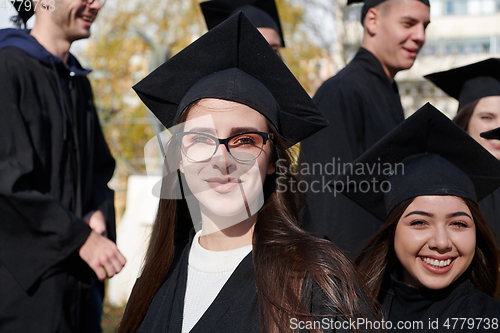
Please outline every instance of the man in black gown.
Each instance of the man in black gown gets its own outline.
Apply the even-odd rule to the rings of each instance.
[[[91,24],[103,4],[98,1],[67,0],[54,3],[40,2],[36,10],[36,21],[33,30],[6,29],[0,31],[0,217],[0,332],[100,332],[100,313],[101,308],[98,281],[112,276],[121,270],[126,261],[113,242],[115,237],[113,192],[106,186],[114,171],[114,161],[104,139],[99,123],[87,74],[69,50],[72,42],[89,36]],[[16,8],[21,8],[20,17],[26,22],[33,14],[17,3]]]
[[[309,167],[304,170],[305,182],[298,186],[297,191],[307,191],[307,201],[302,213],[303,226],[307,230],[332,241],[344,251],[349,258],[354,259],[358,251],[375,231],[372,216],[358,207],[340,194],[335,194],[328,186],[328,182],[343,169],[345,164],[353,161],[397,125],[404,120],[404,114],[394,76],[401,70],[409,69],[413,64],[418,53],[425,41],[425,30],[429,22],[430,7],[428,0],[366,0],[362,10],[362,22],[365,30],[361,47],[352,61],[336,75],[325,82],[319,89],[313,99],[330,122],[330,126],[301,142],[301,163],[306,163]],[[350,0],[349,4],[360,0]]]

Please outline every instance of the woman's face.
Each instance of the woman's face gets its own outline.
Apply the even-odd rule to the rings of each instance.
[[[201,162],[197,162],[189,158],[183,152],[180,168],[186,178],[189,188],[199,202],[202,210],[209,211],[212,215],[224,217],[241,216],[248,218],[256,213],[262,205],[263,201],[262,185],[267,174],[272,174],[275,170],[274,163],[270,162],[271,150],[271,144],[268,140],[263,147],[262,153],[254,160],[249,162],[240,162],[231,155],[224,144],[220,144],[215,154],[211,159]],[[260,132],[269,133],[265,117],[253,109],[245,105],[235,102],[217,99],[203,99],[190,109],[184,128],[184,132],[195,132],[207,134],[220,139],[224,139],[239,133],[248,132]],[[195,148],[188,147],[200,146],[209,147],[206,143],[206,137],[195,135],[190,135],[183,138],[183,145],[188,148],[188,156]],[[230,147],[238,147],[231,151],[235,156],[240,145],[253,145],[248,137],[244,136]],[[240,218],[235,218],[233,225],[243,220]],[[232,225],[224,225],[221,229],[227,228]]]
[[[480,133],[485,132],[500,127],[500,96],[489,96],[480,99],[474,110],[469,122],[467,131],[469,135],[483,146],[487,150],[498,159],[500,159],[500,141],[496,140],[490,140],[480,137]]]
[[[402,265],[404,274],[404,282],[411,286],[421,288],[423,287],[436,290],[445,288],[455,281],[467,270],[474,256],[476,241],[476,230],[472,215],[468,207],[461,198],[453,196],[420,196],[415,198],[405,211],[397,224],[394,242],[394,246],[397,257]]]

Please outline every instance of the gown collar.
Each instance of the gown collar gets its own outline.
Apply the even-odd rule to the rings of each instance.
[[[176,245],[174,260],[168,273],[153,299],[146,315],[137,332],[148,332],[181,333],[187,277],[189,252],[195,232],[194,228],[190,234],[190,242],[186,244],[180,244]],[[253,274],[252,251],[240,262],[213,302],[192,329],[189,333],[197,333],[218,332],[219,325],[231,319],[226,315],[229,311],[234,312],[234,316],[244,316],[247,309],[252,304],[257,304],[257,293]],[[256,330],[258,332],[258,308],[254,310]]]
[[[390,281],[390,287],[382,302],[382,308],[386,318],[394,322],[398,320],[418,320],[432,318],[438,318],[455,300],[471,291],[474,287],[469,278],[470,274],[466,272],[456,281],[446,288],[439,290],[432,290],[424,288],[416,288],[409,286],[398,277],[402,274],[398,275],[396,271],[392,271]]]
[[[353,60],[353,62],[355,61],[367,71],[371,73],[381,79],[385,84],[390,85],[394,85],[394,82],[390,81],[382,66],[380,62],[375,56],[375,55],[366,49],[361,46],[358,51]]]

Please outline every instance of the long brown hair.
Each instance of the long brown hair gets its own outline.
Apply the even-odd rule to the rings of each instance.
[[[453,119],[454,124],[455,123],[465,131],[467,132],[469,123],[474,111],[474,110],[478,103],[480,99],[478,99],[468,103],[462,107],[458,110],[456,115]]]
[[[294,170],[290,169],[291,163],[285,141],[278,133],[272,124],[268,122],[269,131],[274,134],[272,160],[281,164],[279,178],[276,174],[267,176],[263,185],[265,202],[258,215],[253,235],[253,267],[258,296],[261,332],[277,332],[290,331],[290,320],[294,317],[300,320],[312,320],[313,316],[305,305],[314,288],[320,288],[326,298],[324,306],[346,319],[364,317],[376,318],[374,309],[367,295],[366,287],[359,283],[360,279],[349,260],[331,243],[306,233],[300,226],[298,215],[298,204],[296,195],[287,189],[281,190],[296,178]],[[128,303],[126,312],[119,328],[119,332],[134,332],[141,323],[156,292],[160,286],[172,263],[174,255],[175,226],[179,220],[186,224],[190,219],[185,200],[175,200],[161,199],[156,220],[153,229],[150,243],[141,277],[137,281]],[[189,110],[185,110],[178,122],[185,122]]]
[[[413,202],[414,198],[401,202],[392,210],[386,220],[369,242],[363,249],[355,262],[359,269],[374,297],[381,301],[384,295],[383,290],[387,289],[390,279],[390,274],[399,264],[394,248],[394,238],[397,224],[407,207]],[[496,291],[499,274],[498,270],[499,266],[499,257],[496,242],[493,240],[491,228],[480,212],[477,204],[468,199],[461,198],[465,203],[471,212],[476,228],[476,245],[474,257],[469,267],[470,277],[471,282],[480,290],[488,295],[493,297]]]

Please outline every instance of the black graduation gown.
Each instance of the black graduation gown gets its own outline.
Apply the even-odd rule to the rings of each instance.
[[[249,253],[236,268],[215,299],[193,328],[189,333],[218,333],[222,332],[255,333],[260,332],[258,297],[253,272],[252,253]],[[141,333],[180,333],[182,329],[182,322],[188,269],[189,245],[177,251],[173,263],[163,283],[156,293],[144,318],[136,332]],[[324,332],[352,332],[346,323],[343,328],[336,329],[335,319],[342,320],[337,312],[324,302],[325,297],[318,287],[313,286],[311,294],[304,298],[309,312],[327,317],[327,323],[322,326]],[[292,328],[299,328],[299,332],[309,332],[301,327],[298,322],[294,322]],[[325,317],[318,317],[317,321],[321,321]],[[304,327],[308,324],[303,322]]]
[[[497,239],[497,244],[500,248],[500,239],[497,237],[500,237],[500,189],[497,189],[478,203],[478,206],[482,214],[493,230]]]
[[[0,249],[0,332],[80,332],[84,326],[83,320],[89,300],[90,279],[96,276],[79,256],[78,251],[89,235],[91,228],[80,218],[90,211],[99,209],[105,214],[110,238],[115,239],[113,192],[106,186],[114,171],[114,164],[100,127],[89,82],[83,74],[70,77],[69,72],[61,63],[55,63],[55,69],[15,47],[7,47],[0,50]],[[67,80],[67,92],[60,85],[60,76]]]
[[[483,216],[489,224],[493,231],[496,239],[497,246],[500,252],[500,189],[497,189],[479,202],[478,206]],[[497,294],[496,293],[495,298],[500,300],[500,287],[499,288]],[[500,286],[500,280],[498,285]]]
[[[194,333],[245,332],[260,332],[258,301],[252,266],[252,257],[250,252],[240,263],[215,299],[190,332]],[[186,246],[180,255],[176,256],[165,281],[156,293],[144,319],[137,331],[142,333],[165,332],[181,332],[188,268],[188,259],[190,246]]]
[[[374,55],[361,47],[354,59],[339,73],[322,84],[313,99],[330,123],[329,126],[301,142],[301,163],[309,163],[309,171],[305,170],[305,179],[310,186],[305,207],[301,213],[301,217],[304,228],[320,237],[331,240],[353,260],[368,238],[375,233],[379,225],[377,219],[341,194],[335,195],[328,184],[339,171],[338,164],[342,170],[344,163],[352,162],[364,152],[404,120],[404,113],[396,84],[390,82],[381,65]],[[301,190],[307,189],[303,184]],[[321,164],[321,171],[317,168]]]
[[[384,298],[382,306],[386,319],[391,321],[393,329],[387,332],[491,332],[500,330],[500,302],[478,290],[468,279],[464,278],[457,281],[447,288],[440,290],[422,290],[410,287],[399,281],[392,281],[392,286]],[[408,326],[404,329],[397,329],[397,321],[421,322],[421,329],[416,329],[417,326]],[[399,293],[403,295],[395,295],[395,289]]]

